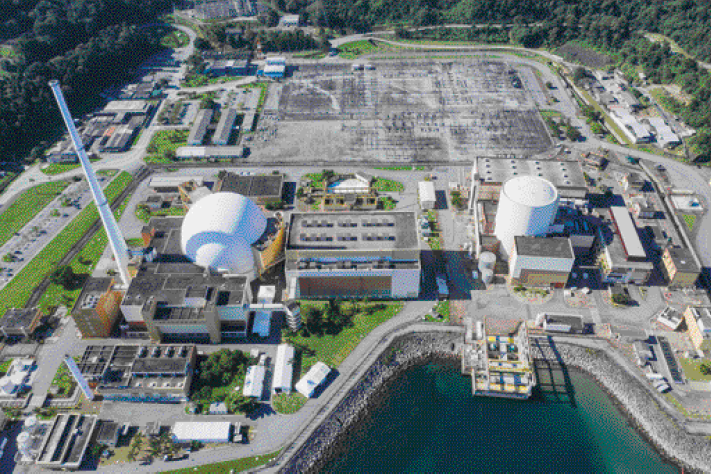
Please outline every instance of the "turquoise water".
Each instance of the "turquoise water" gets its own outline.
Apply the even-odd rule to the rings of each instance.
[[[671,473],[679,470],[664,462],[648,443],[628,424],[625,418],[593,380],[580,372],[570,372],[568,389],[561,387],[553,393],[550,389],[528,401],[521,401],[471,396],[471,380],[453,368],[432,364],[415,368],[399,376],[380,405],[375,408],[361,427],[344,441],[346,448],[324,471],[338,473],[438,473],[491,472],[504,473],[535,472],[578,473]]]

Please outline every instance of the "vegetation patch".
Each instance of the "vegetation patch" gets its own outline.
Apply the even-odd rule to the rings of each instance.
[[[0,364],[0,376],[4,376],[7,372],[13,360],[13,358],[8,358]]]
[[[44,208],[70,184],[66,181],[59,181],[42,184],[34,187],[26,191],[9,207],[0,215],[0,245],[4,245],[16,232],[18,232]]]
[[[286,341],[293,345],[301,354],[301,375],[317,362],[321,361],[333,368],[338,367],[343,361],[360,342],[366,336],[375,328],[395,316],[403,307],[403,303],[389,302],[373,302],[366,300],[357,300],[341,301],[336,299],[327,301],[301,301],[301,310],[304,324],[297,334],[285,329],[283,334]]]
[[[355,59],[362,55],[376,52],[381,48],[372,40],[360,40],[358,41],[348,42],[338,47],[339,52],[339,56],[345,59]]]
[[[186,468],[176,470],[166,471],[162,474],[228,474],[234,472],[242,472],[269,463],[278,456],[281,450],[265,455],[248,457],[239,459],[212,464]]]
[[[157,131],[153,136],[146,150],[148,154],[144,159],[147,163],[171,163],[175,160],[177,148],[187,146],[187,139],[189,134],[189,130],[185,129],[180,130],[165,130]]]
[[[77,384],[73,376],[70,372],[65,362],[62,362],[59,367],[55,375],[50,386],[50,390],[52,390],[52,386],[56,391],[56,397],[67,398],[71,397]],[[74,357],[75,361],[78,362],[78,357]]]
[[[707,359],[691,359],[683,357],[678,357],[680,363],[687,379],[698,381],[711,382],[711,360]]]
[[[164,47],[174,49],[181,48],[187,46],[190,40],[188,35],[184,32],[180,30],[176,29],[172,29],[171,31],[161,38],[160,44]]]
[[[278,413],[287,415],[295,413],[302,408],[308,399],[298,392],[294,392],[289,394],[285,393],[272,396],[272,406]]]
[[[51,163],[46,167],[41,169],[42,173],[47,175],[52,176],[59,174],[79,168],[81,165],[78,163]],[[100,161],[100,158],[90,158],[90,162],[95,162]]]
[[[206,358],[198,363],[199,374],[193,382],[191,399],[199,408],[202,413],[208,413],[210,403],[219,402],[225,402],[228,410],[232,413],[244,414],[253,411],[257,406],[256,400],[246,397],[242,393],[247,367],[255,362],[248,354],[238,350],[222,349],[211,354]]]
[[[174,206],[164,209],[152,210],[144,204],[138,204],[135,208],[135,214],[138,219],[146,223],[148,223],[152,217],[175,216],[185,216],[187,212],[184,207]]]
[[[434,315],[429,313],[425,316],[425,320],[429,322],[450,322],[450,300],[444,300],[439,302],[434,306],[433,311]]]
[[[93,202],[83,210],[43,249],[0,291],[0,314],[4,314],[7,309],[24,307],[29,298],[40,283],[55,270],[58,262],[76,243],[88,230],[98,218],[98,213]],[[122,171],[104,190],[105,197],[111,202],[128,186],[132,179],[131,174]]]
[[[373,188],[378,191],[383,192],[400,192],[404,190],[404,186],[402,182],[394,180],[379,177],[374,179]]]
[[[682,217],[685,223],[689,230],[690,231],[692,231],[694,227],[697,217],[696,215],[684,214],[683,213]]]

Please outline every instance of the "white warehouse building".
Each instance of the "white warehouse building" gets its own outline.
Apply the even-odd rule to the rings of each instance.
[[[559,195],[555,186],[548,180],[535,176],[517,176],[506,181],[502,187],[495,222],[495,235],[501,242],[501,253],[507,257],[513,252],[514,240],[515,236],[541,236],[547,234],[556,217],[559,201]]]

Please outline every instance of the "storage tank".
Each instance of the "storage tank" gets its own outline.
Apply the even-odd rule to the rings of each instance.
[[[496,255],[491,252],[486,251],[481,253],[479,260],[478,266],[479,270],[483,270],[487,269],[491,270],[495,267],[496,259]]]
[[[495,235],[501,242],[501,253],[508,257],[512,250],[515,236],[537,236],[546,234],[549,226],[553,223],[558,209],[559,197],[558,191],[550,181],[536,176],[517,176],[506,181],[502,187],[495,223]]]
[[[493,270],[491,269],[482,269],[481,272],[481,278],[483,283],[487,285],[491,284],[493,280],[494,274]]]

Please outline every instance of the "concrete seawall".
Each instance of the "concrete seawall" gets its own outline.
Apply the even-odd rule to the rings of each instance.
[[[385,349],[360,379],[287,462],[281,472],[291,473],[316,472],[347,442],[349,430],[358,428],[358,423],[366,416],[372,406],[382,400],[380,396],[387,388],[387,383],[400,373],[418,364],[430,361],[459,364],[462,340],[461,332],[438,332],[406,334],[397,338]],[[660,407],[638,380],[617,364],[604,351],[578,346],[567,342],[531,348],[533,357],[557,361],[565,366],[582,370],[594,378],[649,442],[666,458],[690,472],[711,472],[711,443],[706,437],[689,434]]]

